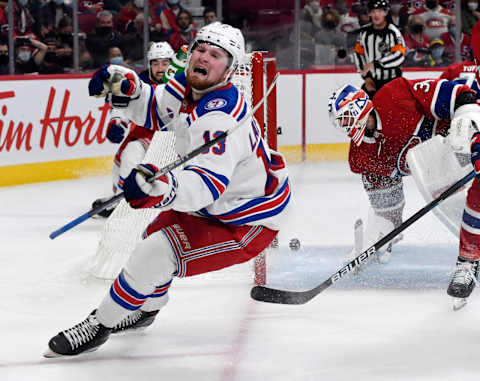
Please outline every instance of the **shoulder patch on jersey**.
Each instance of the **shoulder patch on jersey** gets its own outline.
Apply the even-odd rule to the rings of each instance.
[[[226,99],[222,98],[216,98],[211,100],[204,106],[206,110],[213,110],[222,108],[228,103]]]

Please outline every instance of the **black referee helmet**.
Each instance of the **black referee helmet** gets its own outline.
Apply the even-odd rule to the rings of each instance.
[[[388,11],[389,7],[389,2],[386,0],[369,0],[367,6],[368,10],[370,11],[374,9],[383,9],[386,11]]]

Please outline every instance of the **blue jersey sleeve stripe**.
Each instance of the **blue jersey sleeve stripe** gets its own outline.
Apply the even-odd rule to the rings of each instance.
[[[444,81],[440,84],[440,88],[434,100],[435,104],[434,109],[434,116],[438,119],[447,119],[451,118],[453,109],[452,104],[455,99],[455,95],[457,88],[459,85],[455,82],[448,81]]]
[[[183,97],[177,93],[174,89],[167,84],[165,88],[166,92],[167,91],[177,99],[180,101],[183,101]]]
[[[239,121],[244,117],[247,112],[247,105],[245,101],[243,109],[239,116],[235,119],[238,121]]]

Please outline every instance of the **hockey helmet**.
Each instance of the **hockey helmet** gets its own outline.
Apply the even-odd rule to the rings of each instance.
[[[150,47],[147,53],[148,64],[149,62],[149,65],[151,61],[157,59],[170,59],[174,57],[175,53],[172,48],[168,42],[153,42]]]
[[[218,22],[214,22],[201,28],[192,42],[189,48],[189,57],[198,45],[198,44],[203,42],[220,47],[228,53],[230,58],[229,69],[232,73],[237,68],[238,64],[244,61],[245,55],[245,45],[244,38],[240,30],[229,25]],[[189,59],[188,58],[187,65],[188,66]]]
[[[365,133],[368,117],[373,108],[373,104],[366,92],[351,85],[345,85],[334,91],[329,100],[328,107],[329,117],[334,126],[345,132],[352,140],[356,145],[360,145]]]
[[[383,9],[386,11],[388,11],[389,7],[389,2],[386,0],[369,0],[367,6],[368,10],[370,11],[374,9]]]

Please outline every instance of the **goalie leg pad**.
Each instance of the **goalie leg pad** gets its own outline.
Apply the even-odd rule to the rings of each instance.
[[[392,223],[394,227],[398,227],[402,222],[402,215],[405,202],[402,177],[398,175],[394,177],[383,176],[375,174],[364,174],[362,177],[363,185],[375,214],[386,219]]]

